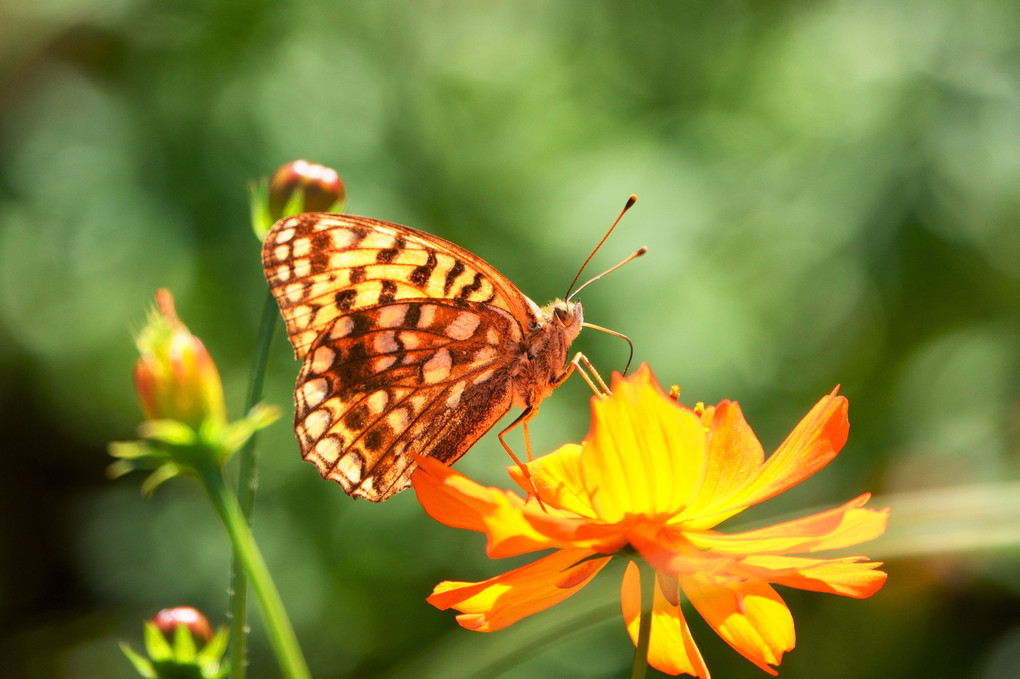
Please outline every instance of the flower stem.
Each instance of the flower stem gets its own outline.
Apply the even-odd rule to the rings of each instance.
[[[232,624],[230,628],[230,654],[233,679],[245,679],[247,664],[246,642],[247,624],[247,582],[244,571],[239,566],[238,557],[235,551],[231,562],[229,611]],[[249,411],[261,400],[268,357],[278,315],[275,302],[271,292],[267,292],[263,307],[259,332],[249,376],[249,389],[245,412]],[[239,453],[240,461],[237,497],[245,522],[250,526],[254,503],[255,477],[255,455],[254,451],[256,435],[252,434]]]
[[[656,576],[655,571],[649,568],[642,567],[640,576],[641,590],[641,613],[638,636],[631,679],[644,679],[648,667],[647,656],[649,643],[654,601],[654,588]]]
[[[253,591],[260,608],[262,618],[283,675],[288,679],[310,679],[311,676],[279,594],[272,579],[237,500],[228,489],[218,468],[210,464],[203,464],[198,470],[202,482],[229,535],[238,564],[250,580]]]

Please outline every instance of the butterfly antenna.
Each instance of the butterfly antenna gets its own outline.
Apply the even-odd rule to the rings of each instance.
[[[626,376],[633,358],[634,350],[633,344],[629,337],[623,334],[601,326],[585,322],[582,322],[582,326],[606,333],[625,340],[629,346],[629,357],[622,375]]]
[[[625,206],[604,236],[584,262],[570,285],[564,298],[569,300],[573,288],[584,269],[591,260],[600,247],[604,244],[623,216],[636,202],[636,195],[632,194],[628,199]]]
[[[568,301],[579,293],[590,284],[596,281],[610,273],[620,268],[632,260],[637,258],[646,254],[648,250],[647,246],[643,246],[636,251],[617,264],[587,281],[580,286],[565,299]]]

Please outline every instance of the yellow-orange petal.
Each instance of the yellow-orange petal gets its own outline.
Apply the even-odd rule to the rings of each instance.
[[[874,510],[861,508],[871,496],[866,493],[839,507],[809,516],[777,524],[761,529],[732,534],[725,534],[712,531],[686,534],[692,544],[715,553],[748,555],[810,552],[840,548],[874,539],[885,531],[890,509]]]
[[[484,532],[484,522],[481,517],[491,508],[493,501],[487,489],[480,487],[475,488],[477,484],[435,460],[421,457],[418,461],[418,467],[412,474],[412,484],[419,501],[428,514],[436,520],[452,527]]]
[[[866,557],[857,556],[828,559],[767,555],[749,557],[740,563],[740,571],[773,583],[804,590],[831,593],[854,598],[866,598],[878,591],[886,581],[887,573],[877,570],[883,563],[866,561]]]
[[[679,575],[680,589],[687,595],[698,612],[727,643],[753,663],[771,675],[778,674],[772,666],[780,665],[783,653],[792,649],[795,644],[794,622],[789,609],[772,587],[763,581],[732,581],[723,586],[709,576],[703,574]]]
[[[595,514],[584,486],[580,467],[581,445],[570,443],[549,454],[537,458],[525,465],[545,506],[559,508],[583,517],[594,518]],[[512,465],[508,469],[513,480],[527,493],[535,491],[519,466]]]
[[[647,658],[650,665],[660,671],[671,675],[688,674],[705,679],[710,679],[710,675],[699,650],[694,641],[679,604],[678,593],[674,590],[668,598],[662,587],[662,579],[657,577],[655,586],[651,628]],[[640,573],[637,563],[630,561],[625,572],[621,590],[621,602],[626,626],[632,641],[636,646],[640,627],[641,600]],[[673,584],[675,589],[675,580],[670,580]]]
[[[822,398],[800,422],[786,439],[765,462],[756,476],[728,499],[729,504],[740,508],[759,503],[782,492],[812,475],[831,461],[846,442],[848,434],[847,400],[834,392]]]
[[[412,475],[412,482],[420,503],[429,515],[447,525],[484,533],[488,536],[487,553],[492,559],[513,556],[551,548],[578,548],[609,555],[626,545],[626,530],[618,526],[602,524],[552,506],[543,508],[535,503],[526,503],[518,496],[505,490],[482,486],[433,459],[418,457],[419,466]]]
[[[438,585],[426,601],[441,610],[453,608],[461,612],[456,619],[463,627],[476,631],[495,631],[506,627],[530,615],[546,609],[566,599],[587,584],[609,561],[610,557],[591,558],[589,550],[569,550],[558,551],[519,568],[478,583],[458,582],[443,582]]]
[[[708,458],[704,481],[697,495],[688,508],[673,520],[682,521],[687,528],[710,528],[742,510],[743,506],[728,501],[730,496],[744,487],[760,473],[764,458],[764,450],[745,419],[737,402],[724,401],[717,406],[706,409],[702,419],[708,430]]]
[[[482,486],[433,459],[418,457],[418,468],[412,473],[412,483],[420,504],[431,517],[449,526],[485,533],[488,537],[487,552],[492,557],[512,556],[561,545],[535,531],[524,517],[524,501],[519,497],[504,490]]]
[[[673,515],[688,504],[701,484],[706,462],[706,444],[704,428],[698,416],[669,398],[655,381],[647,364],[643,365],[629,378],[614,375],[611,395],[606,399],[592,398],[593,423],[581,456],[581,466],[585,487],[598,517],[607,524],[619,522],[628,516],[639,515],[650,517]]]

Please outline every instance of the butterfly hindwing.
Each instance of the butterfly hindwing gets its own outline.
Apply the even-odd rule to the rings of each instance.
[[[519,326],[506,312],[483,304],[414,300],[387,304],[341,316],[312,343],[297,382],[295,427],[304,457],[315,464],[321,475],[339,482],[348,493],[379,501],[405,487],[413,465],[413,454],[434,456],[449,464],[458,458],[511,407],[509,367],[522,338]]]

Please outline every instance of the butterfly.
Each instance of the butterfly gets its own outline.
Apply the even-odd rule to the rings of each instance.
[[[303,361],[295,391],[295,430],[304,459],[314,464],[322,477],[338,482],[348,494],[378,503],[409,486],[417,454],[451,464],[463,455],[514,406],[524,411],[500,436],[504,433],[531,418],[542,400],[571,373],[567,349],[583,327],[582,303],[558,300],[540,308],[501,273],[478,256],[442,238],[406,226],[348,214],[306,213],[279,220],[266,235],[262,252],[265,275],[283,316],[296,358]]]

